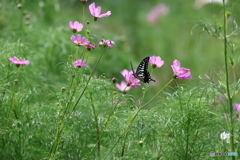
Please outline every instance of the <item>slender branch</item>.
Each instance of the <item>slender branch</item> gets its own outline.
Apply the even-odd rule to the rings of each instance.
[[[101,59],[104,52],[103,53],[104,49],[104,46],[101,53],[101,54],[97,62],[94,67],[94,68],[91,73],[88,80],[87,81],[87,82],[81,94],[76,102],[73,107],[72,112],[74,111],[77,105],[81,99],[87,88],[92,77],[94,72],[95,72],[96,68],[98,65]]]
[[[227,45],[228,41],[227,40],[227,18],[226,7],[225,0],[223,0],[223,4],[224,20],[224,26],[223,24],[224,30],[224,57],[225,67],[226,79],[227,95],[229,103],[230,117],[230,140],[231,148],[231,152],[234,152],[235,148],[234,147],[234,130],[233,113],[233,108],[232,97],[230,91],[229,79],[228,64],[228,60]],[[232,156],[232,159],[235,160],[235,156]]]

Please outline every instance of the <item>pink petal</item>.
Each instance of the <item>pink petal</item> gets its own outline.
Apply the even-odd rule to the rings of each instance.
[[[95,8],[95,3],[93,3],[89,5],[89,9],[91,14],[94,16],[95,9],[96,7]]]
[[[73,26],[73,22],[71,20],[69,23],[69,27],[72,28]]]
[[[107,12],[100,15],[99,14],[99,18],[104,17],[110,16],[111,15],[111,11],[109,11]]]

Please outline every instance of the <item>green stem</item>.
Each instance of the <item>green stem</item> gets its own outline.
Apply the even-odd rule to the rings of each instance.
[[[162,89],[157,92],[156,95],[153,96],[152,99],[150,99],[147,103],[142,106],[143,107],[144,107],[150,103],[155,97],[156,99],[156,97],[159,93],[163,91],[163,89],[167,87],[174,79],[175,78],[172,79],[166,84],[165,85]]]
[[[103,128],[98,141],[95,145],[91,151],[88,155],[86,159],[90,159],[89,158],[94,150],[98,144],[102,137],[104,132],[103,132],[107,127],[107,125],[111,117],[114,113],[114,111],[115,111],[120,100],[119,98],[114,108],[108,117],[105,123],[104,128]],[[113,101],[112,99],[112,103],[113,105]]]
[[[58,125],[57,130],[56,136],[52,146],[51,147],[50,151],[49,152],[48,159],[54,159],[56,153],[58,149],[59,141],[60,137],[61,139],[61,134],[63,130],[65,121],[67,121],[70,116],[71,116],[75,109],[77,105],[81,99],[87,88],[92,77],[95,70],[99,63],[104,52],[103,53],[104,49],[105,48],[103,48],[100,56],[95,66],[94,67],[93,71],[92,71],[82,92],[76,102],[73,106],[72,110],[65,116],[65,115],[66,114],[62,115],[62,117]]]
[[[98,151],[98,156],[100,159],[100,145],[101,147],[100,138],[100,131],[99,127],[98,123],[99,125],[98,118],[98,114],[96,112],[93,101],[92,96],[92,92],[91,92],[89,97],[90,97],[92,109],[96,125],[96,129],[97,139],[98,143],[97,141]]]
[[[133,117],[130,121],[124,132],[121,134],[113,146],[105,156],[103,159],[106,159],[107,157],[112,151],[118,143],[120,140],[124,135],[126,136],[128,131],[130,128],[133,122],[141,110],[147,105],[155,98],[156,98],[156,97],[159,93],[163,91],[163,89],[165,89],[174,79],[174,78],[172,79],[160,90],[155,94],[157,95],[154,95],[152,99],[151,99],[145,104],[140,107],[139,108]]]
[[[83,14],[82,12],[83,17],[82,15],[83,19],[83,23],[85,20],[85,13],[84,15],[85,11],[84,12],[85,8],[85,4],[84,2],[82,9],[83,7]]]
[[[64,122],[65,121],[61,120],[58,125],[58,129],[57,130],[55,139],[52,146],[51,145],[51,149],[50,149],[48,157],[50,158],[48,158],[49,160],[56,159],[54,158],[56,153],[58,149],[58,146],[60,142],[60,140],[59,140],[61,136],[62,131],[63,131],[64,126]]]
[[[228,65],[228,61],[227,44],[227,18],[226,7],[225,0],[223,0],[223,4],[224,20],[224,51],[224,57],[225,67],[226,79],[227,95],[229,102],[230,118],[230,140],[231,148],[231,152],[233,152],[235,151],[234,142],[234,130],[233,113],[233,106],[232,97],[230,91],[229,78]],[[235,160],[235,156],[232,156],[232,159]]]
[[[95,21],[93,19],[92,25],[90,30],[90,33],[92,33],[93,27],[94,27]],[[94,18],[93,18],[94,19]],[[89,36],[89,35],[88,36]]]
[[[101,54],[97,62],[94,67],[94,68],[91,73],[88,80],[87,81],[87,82],[82,92],[74,105],[72,111],[69,115],[70,117],[71,114],[75,109],[77,105],[81,99],[86,90],[93,75],[93,74],[95,71],[101,59],[104,52],[103,52],[105,47],[103,47]]]

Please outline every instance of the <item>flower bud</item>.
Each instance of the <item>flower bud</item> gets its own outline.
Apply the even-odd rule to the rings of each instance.
[[[27,19],[31,18],[30,17],[30,15],[28,14],[24,17]]]
[[[22,4],[19,3],[17,6],[20,10],[22,8]]]
[[[63,87],[61,89],[63,93],[66,89],[66,87]]]
[[[16,78],[14,81],[15,84],[18,84],[18,80]]]
[[[115,82],[116,84],[117,78],[113,77],[115,78],[112,78],[113,85]]]
[[[138,143],[141,148],[144,142],[143,141],[139,141]]]

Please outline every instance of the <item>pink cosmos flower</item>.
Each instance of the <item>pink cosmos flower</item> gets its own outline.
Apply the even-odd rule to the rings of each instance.
[[[79,59],[76,61],[75,62],[73,65],[76,67],[81,68],[85,68],[86,66],[86,60]]]
[[[69,23],[69,27],[73,30],[74,34],[76,32],[78,32],[82,31],[83,25],[77,21],[73,22],[71,20]]]
[[[23,59],[21,60],[16,57],[13,57],[11,58],[8,59],[13,63],[16,64],[17,68],[18,67],[21,65],[29,65],[30,63],[30,61]]]
[[[128,86],[137,87],[141,86],[142,85],[138,83],[141,81],[133,76],[133,72],[131,71],[129,71],[125,69],[126,70],[121,71],[120,73],[124,76],[125,80],[126,81]]]
[[[101,7],[100,6],[96,7],[95,8],[95,3],[93,3],[89,5],[89,9],[91,14],[94,18],[96,21],[97,19],[98,18],[107,17],[111,15],[111,11],[107,11],[106,13],[100,14],[101,12]]]
[[[125,92],[131,89],[131,86],[128,86],[126,82],[124,81],[122,81],[119,85],[118,83],[114,86],[116,86],[116,89],[117,87],[120,91]]]
[[[148,14],[147,16],[147,20],[151,23],[153,24],[157,24],[160,18],[168,14],[169,12],[169,7],[166,5],[162,3],[157,4],[159,5],[154,6]]]
[[[116,46],[115,42],[110,40],[101,39],[100,43],[99,41],[99,45],[100,47],[104,46],[105,48],[107,45],[110,50],[114,44],[115,47]]]
[[[235,103],[234,106],[235,109],[239,112],[240,112],[240,104]]]
[[[179,61],[175,60],[173,61],[173,65],[171,65],[172,68],[175,76],[177,77],[175,78],[186,79],[191,79],[192,77],[190,70],[190,69],[185,68],[181,68],[181,65]]]
[[[90,50],[95,48],[97,46],[93,43],[88,43],[86,46],[86,50],[87,48],[90,52]]]
[[[149,62],[153,67],[154,68],[160,68],[164,63],[163,59],[162,61],[160,57],[161,56],[152,56],[151,58],[150,56]]]
[[[86,37],[83,37],[80,35],[73,36],[75,35],[71,36],[71,40],[76,44],[80,46],[84,46],[89,44],[90,43],[87,39]]]

